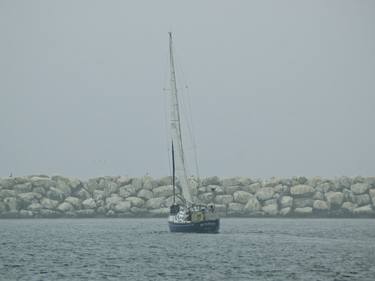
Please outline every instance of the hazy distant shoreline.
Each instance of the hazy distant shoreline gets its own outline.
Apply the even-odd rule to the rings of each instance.
[[[114,177],[100,177],[83,180],[61,176],[31,175],[32,176],[0,178],[0,218],[79,218],[83,217],[104,218],[108,217],[131,218],[139,218],[166,217],[172,202],[173,191],[170,177],[154,178],[149,176],[137,177],[118,176]],[[189,179],[195,199],[203,203],[215,203],[218,212],[224,217],[332,217],[336,218],[341,217],[355,218],[366,217],[375,217],[375,177],[340,177],[331,179],[318,177],[310,178],[303,177],[260,179],[254,179],[243,177],[221,178],[214,176],[198,180],[194,178]]]

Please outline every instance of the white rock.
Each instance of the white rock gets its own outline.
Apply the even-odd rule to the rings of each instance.
[[[290,214],[291,210],[291,207],[284,207],[286,208],[282,208],[279,213],[281,214],[279,215],[285,216],[289,214]]]
[[[361,206],[366,205],[371,203],[370,196],[367,194],[361,194],[359,195],[354,195],[354,202],[359,206]]]
[[[31,203],[33,204],[29,205],[27,209],[33,211],[39,211],[43,208],[41,204],[39,203]]]
[[[254,196],[250,193],[245,191],[235,191],[233,195],[234,202],[245,204],[248,202],[249,198],[253,197]]]
[[[116,180],[119,186],[127,185],[131,183],[132,179],[130,177],[126,176],[120,176],[120,177],[116,179],[118,180]]]
[[[8,207],[9,211],[14,212],[16,212],[18,209],[18,202],[16,198],[12,197],[8,197],[3,200],[3,201]]]
[[[293,207],[295,208],[299,208],[312,207],[313,205],[313,199],[309,198],[295,198],[293,201]]]
[[[47,209],[54,209],[58,206],[59,202],[57,200],[53,200],[48,198],[43,198],[41,201],[42,208]]]
[[[354,194],[362,194],[368,191],[369,187],[369,184],[365,183],[356,183],[351,186],[351,190],[352,190]]]
[[[117,212],[125,212],[130,211],[131,205],[132,204],[128,201],[120,201],[122,202],[118,202],[114,207],[114,210]]]
[[[155,197],[157,198],[152,198],[146,201],[146,203],[145,207],[149,209],[159,209],[157,208],[166,207],[164,206],[165,202],[165,198],[163,197]]]
[[[324,196],[322,192],[318,191],[316,191],[313,196],[313,199],[316,200],[324,200]]]
[[[228,213],[231,214],[242,214],[244,211],[244,205],[239,203],[229,203],[228,206]]]
[[[261,205],[259,201],[255,198],[257,197],[250,197],[248,201],[246,205],[245,204],[245,209],[246,211],[251,213],[259,211],[261,209]]]
[[[226,186],[224,187],[225,193],[226,194],[234,195],[233,194],[233,193],[240,190],[240,187],[238,186]]]
[[[173,194],[173,186],[171,185],[167,185],[165,186],[161,186],[153,189],[153,193],[155,197],[165,197],[172,196]],[[177,189],[176,192],[177,194]]]
[[[82,204],[85,209],[95,209],[97,207],[96,204],[96,203],[93,198],[89,198],[85,200],[82,203]]]
[[[207,204],[208,203],[209,203],[213,202],[214,196],[214,194],[210,192],[208,192],[206,193],[200,194],[199,197],[200,201]]]
[[[137,188],[132,185],[128,185],[120,187],[119,191],[119,195],[124,198],[126,198],[130,196],[135,196],[137,193]]]
[[[138,192],[137,197],[143,198],[147,200],[153,198],[154,196],[152,191],[150,191],[152,190],[142,189]]]
[[[329,208],[328,204],[326,204],[328,203],[322,200],[315,200],[313,204],[313,208],[319,210],[328,210]]]
[[[325,194],[325,196],[328,202],[331,206],[341,206],[342,202],[343,204],[344,197],[343,193],[339,192],[329,192]]]
[[[72,211],[74,210],[73,206],[70,203],[64,202],[60,204],[57,209],[60,211],[65,212]]]
[[[355,214],[362,215],[369,214],[373,214],[374,212],[371,206],[372,205],[367,205],[365,206],[359,207],[354,209],[353,212]]]
[[[253,183],[252,184],[241,187],[241,189],[250,193],[254,194],[260,190],[261,188],[261,183],[257,182]]]
[[[270,199],[272,199],[274,194],[275,194],[274,189],[271,187],[266,187],[261,189],[254,195],[256,196],[258,200],[263,201]]]
[[[311,214],[312,212],[312,208],[310,207],[305,207],[303,208],[296,208],[294,209],[294,213],[299,214]]]
[[[22,201],[29,202],[33,201],[35,199],[39,200],[38,199],[42,198],[42,195],[38,193],[32,192],[27,192],[29,193],[24,193],[18,194],[18,198],[22,200]]]
[[[233,202],[233,196],[231,195],[217,195],[215,198],[215,203],[220,204],[228,204],[232,202]]]
[[[115,205],[116,205],[120,202],[124,200],[123,199],[117,195],[116,195],[106,198],[105,202],[106,204],[106,208],[109,209],[113,209]]]
[[[314,189],[314,188],[308,185],[294,185],[296,186],[292,186],[290,191],[292,195],[297,196],[308,196],[313,194],[315,190]]]
[[[129,197],[125,200],[131,202],[131,206],[136,207],[142,207],[144,205],[145,201],[143,199],[136,197]]]
[[[79,209],[81,207],[81,203],[80,199],[79,199],[75,197],[70,196],[66,198],[65,201],[66,202],[70,203],[75,209]]]
[[[86,190],[82,188],[82,189],[79,190],[76,195],[82,200],[84,200],[90,198],[90,193]]]
[[[281,208],[292,207],[293,205],[293,198],[290,196],[282,196],[280,200],[280,202]]]
[[[268,206],[263,206],[262,209],[263,212],[268,215],[272,215],[273,216],[278,214],[278,206],[276,205],[266,205]]]
[[[354,212],[353,211],[357,206],[358,205],[351,203],[353,202],[344,202],[341,207],[341,208],[350,212]]]
[[[106,197],[106,195],[104,191],[102,190],[95,190],[93,193],[93,198],[95,201],[104,200]]]

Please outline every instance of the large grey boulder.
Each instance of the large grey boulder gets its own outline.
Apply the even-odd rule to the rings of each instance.
[[[131,184],[132,180],[133,179],[127,176],[120,176],[120,177],[116,179],[116,181],[118,185],[118,186],[122,186]]]
[[[104,190],[105,197],[109,197],[112,194],[117,192],[118,190],[118,186],[115,182],[111,181],[108,181],[110,182],[107,182],[105,186],[103,192]]]
[[[93,193],[93,194],[92,198],[96,201],[103,200],[105,200],[106,196],[107,197],[104,190],[95,190]],[[108,197],[110,197],[109,195]]]
[[[290,196],[282,196],[280,199],[280,204],[281,208],[292,207],[293,205],[293,198]]]
[[[75,197],[70,196],[66,198],[65,201],[66,202],[70,203],[75,209],[80,209],[81,207],[81,203],[80,199],[79,199]]]
[[[302,208],[295,208],[294,211],[295,214],[305,215],[312,214],[312,207],[304,207]]]
[[[76,192],[76,196],[82,200],[83,200],[87,199],[91,197],[90,193],[86,190],[86,189],[82,188]]]
[[[365,205],[367,206],[358,207],[353,210],[353,214],[362,215],[369,215],[374,213],[373,209],[372,209],[371,205]]]
[[[47,193],[47,197],[53,200],[61,201],[64,200],[65,196],[65,194],[60,190],[56,188],[52,187],[51,187],[49,191]]]
[[[215,203],[220,204],[228,204],[232,202],[233,202],[233,196],[231,195],[217,195],[215,198]]]
[[[316,200],[324,200],[324,194],[322,192],[318,191],[316,191],[313,196],[313,199]]]
[[[151,190],[156,187],[158,186],[157,181],[153,179],[153,178],[149,176],[145,176],[143,179],[143,186],[142,188],[144,189]]]
[[[265,201],[269,199],[272,199],[275,193],[273,188],[271,187],[266,187],[261,189],[257,191],[255,195],[259,201]]]
[[[143,178],[133,178],[132,182],[132,186],[133,186],[136,192],[143,188]]]
[[[0,190],[0,200],[1,198],[12,197],[16,197],[17,195],[17,193],[13,190],[7,189],[4,189]]]
[[[48,177],[47,177],[34,176],[30,178],[30,181],[33,187],[37,187],[40,186],[48,189],[49,188],[55,186],[55,182]]]
[[[235,214],[240,215],[244,213],[244,205],[239,203],[230,203],[228,204],[228,208],[227,210],[228,214],[234,215]]]
[[[351,187],[352,192],[357,195],[360,194],[366,193],[368,190],[370,186],[368,185],[370,184],[364,183],[355,183],[357,184],[353,184]]]
[[[342,205],[344,198],[344,194],[340,192],[334,192],[330,191],[332,192],[327,192],[325,195],[326,198],[328,203],[329,203],[331,207],[338,207]]]
[[[71,204],[67,202],[64,202],[60,204],[57,208],[58,210],[62,212],[66,212],[73,211],[74,209],[74,208]]]
[[[7,177],[9,178],[0,178],[0,187],[4,188],[5,189],[9,189],[15,185],[16,183],[16,182],[15,178],[11,178]]]
[[[370,204],[371,200],[370,201],[370,196],[367,194],[361,194],[359,195],[354,195],[354,201],[358,206],[362,206],[365,205]]]
[[[107,209],[113,209],[115,205],[116,205],[120,202],[123,201],[123,198],[122,198],[117,195],[113,195],[113,196],[106,198],[105,203],[107,205],[105,205]]]
[[[56,183],[56,189],[62,192],[63,193],[65,197],[67,197],[71,195],[71,189],[68,181],[64,180],[58,180]]]
[[[213,177],[209,177],[203,178],[202,183],[203,186],[214,185],[220,185],[221,183],[220,179],[218,178],[220,177],[214,176]]]
[[[124,198],[130,197],[131,196],[135,196],[137,193],[137,188],[132,185],[128,185],[120,187],[119,191],[119,195]]]
[[[351,203],[353,202],[344,202],[341,207],[342,209],[347,211],[348,212],[352,213],[353,211],[357,206],[358,205]]]
[[[226,194],[234,195],[233,194],[233,193],[240,190],[240,187],[238,186],[226,186],[224,187],[225,193]]]
[[[278,206],[274,204],[275,205],[271,205],[263,206],[262,209],[263,212],[268,215],[275,216],[278,214]]]
[[[344,176],[334,179],[334,182],[335,190],[339,190],[348,189],[351,187],[352,183],[352,179],[348,177]]]
[[[286,208],[282,208],[279,212],[280,215],[282,216],[286,216],[290,214],[291,212],[291,207],[284,207]]]
[[[161,186],[153,189],[153,193],[155,197],[165,197],[172,196],[173,194],[173,186],[171,185],[167,185],[165,186]]]
[[[39,203],[35,202],[35,203],[30,204],[27,209],[32,211],[37,212],[41,210],[42,208],[43,210],[43,206]]]
[[[17,212],[19,207],[19,203],[17,199],[14,197],[8,197],[4,199],[3,202],[7,205],[7,209],[11,212]]]
[[[23,202],[30,203],[34,200],[38,200],[42,198],[42,195],[38,193],[32,192],[28,192],[26,193],[22,193],[18,194],[18,198],[23,201]]]
[[[130,211],[131,206],[131,202],[127,201],[121,201],[119,202],[114,206],[114,210],[117,212],[125,212]]]
[[[165,207],[165,198],[163,197],[155,197],[157,198],[152,198],[146,201],[145,207],[149,209],[159,209],[157,208]]]
[[[250,193],[254,194],[258,192],[261,188],[261,183],[257,182],[251,184],[250,185],[242,186],[241,189]]]
[[[207,192],[207,193],[200,194],[198,197],[202,203],[206,203],[207,204],[213,202],[214,196],[215,195],[211,192]]]
[[[311,196],[315,191],[313,187],[308,185],[296,185],[291,187],[290,192],[293,196]]]
[[[153,198],[154,196],[152,191],[147,189],[142,189],[138,192],[137,197],[139,197],[147,200]]]
[[[40,202],[44,210],[45,209],[54,209],[58,206],[59,202],[57,200],[53,200],[48,198],[42,198]]]
[[[245,206],[245,211],[246,211],[250,213],[258,212],[261,208],[261,204],[260,203],[257,199],[256,197],[250,197],[246,205]]]
[[[233,196],[234,202],[239,203],[246,204],[250,198],[254,196],[250,193],[245,191],[237,191],[233,193]]]
[[[32,218],[34,214],[33,213],[31,210],[20,210],[19,213],[20,217],[23,218]]]
[[[129,197],[125,200],[130,202],[132,207],[139,207],[137,208],[144,207],[142,206],[146,203],[145,202],[143,199],[136,197]]]
[[[25,183],[17,184],[13,186],[13,190],[14,190],[18,193],[24,193],[31,192],[32,190],[32,186],[31,182],[27,182]]]
[[[95,200],[93,198],[89,198],[85,200],[82,203],[83,208],[88,209],[95,209],[97,206]]]
[[[313,204],[313,209],[319,210],[320,211],[324,211],[329,210],[329,206],[328,206],[327,202],[326,202],[322,200],[315,200]]]
[[[234,186],[239,186],[241,184],[239,180],[239,177],[233,177],[229,178],[223,178],[222,181],[222,185],[223,187]]]
[[[293,204],[294,208],[299,208],[312,207],[313,205],[313,201],[315,201],[311,198],[296,198],[293,200]]]
[[[272,205],[278,205],[278,199],[274,198],[273,199],[269,199],[263,202],[264,207],[265,206]]]

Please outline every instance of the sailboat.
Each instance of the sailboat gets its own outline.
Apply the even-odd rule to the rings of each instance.
[[[169,228],[171,232],[215,233],[219,233],[220,220],[216,212],[214,204],[200,204],[197,199],[193,197],[187,176],[183,146],[181,128],[181,124],[175,71],[172,40],[172,33],[169,31],[170,88],[170,122],[172,157],[172,175],[173,197],[173,201],[170,207],[168,222]],[[176,179],[178,179],[183,195],[179,197],[179,203],[176,202]]]

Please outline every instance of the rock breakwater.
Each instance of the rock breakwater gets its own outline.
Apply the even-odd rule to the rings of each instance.
[[[173,191],[170,177],[156,179],[149,176],[135,178],[122,176],[114,177],[99,177],[86,180],[58,176],[32,175],[34,176],[0,178],[0,218],[24,218],[91,217],[159,217],[167,215],[171,204]],[[224,216],[257,217],[261,216],[300,217],[375,217],[375,177],[341,177],[333,179],[296,177],[288,178],[253,179],[244,177],[220,178],[215,176],[205,178],[200,181],[194,178],[189,178],[194,198],[201,203],[209,203],[214,202],[218,211]]]

